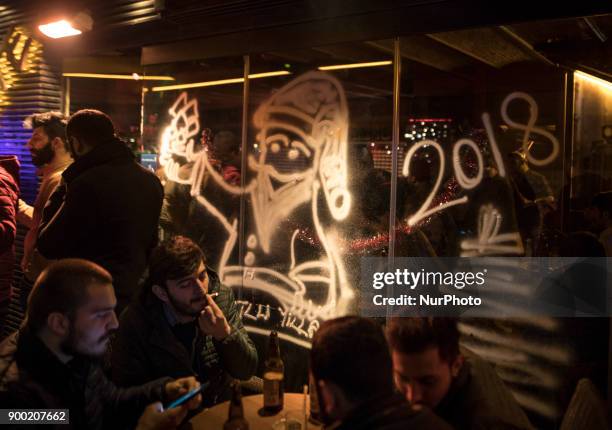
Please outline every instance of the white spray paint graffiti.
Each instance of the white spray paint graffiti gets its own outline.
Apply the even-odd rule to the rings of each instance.
[[[537,166],[543,166],[551,163],[557,156],[559,152],[559,142],[553,134],[546,130],[536,126],[538,115],[538,106],[532,96],[522,92],[515,92],[508,95],[504,100],[501,107],[501,115],[504,121],[510,128],[524,131],[522,142],[522,150],[526,155],[527,161]],[[471,239],[467,239],[461,243],[461,256],[495,255],[501,253],[519,255],[524,252],[520,234],[516,232],[499,233],[503,216],[498,209],[489,204],[480,208],[478,223],[478,237]],[[465,196],[431,207],[432,202],[441,184],[445,167],[445,158],[443,149],[437,142],[430,140],[424,140],[414,144],[407,153],[403,163],[402,174],[408,177],[410,173],[410,161],[418,150],[422,148],[433,147],[438,154],[439,160],[438,176],[431,192],[417,212],[407,218],[408,226],[414,226],[426,218],[449,207],[469,203],[469,197]],[[468,190],[476,187],[482,182],[484,163],[482,155],[476,143],[470,139],[461,139],[454,143],[452,152],[453,170],[458,183],[464,189]],[[488,112],[484,113],[482,118],[498,173],[502,177],[506,177],[506,170],[495,137]],[[541,135],[551,142],[552,148],[549,155],[543,159],[536,158],[531,155],[529,143],[532,132]],[[515,100],[521,100],[527,103],[529,108],[529,119],[527,124],[523,124],[513,121],[508,114],[508,106]],[[469,147],[476,156],[478,169],[475,177],[468,177],[461,166],[460,151],[463,146]]]
[[[241,312],[249,331],[258,333],[262,331],[258,324],[269,323],[274,312],[279,316],[283,338],[298,345],[306,345],[323,320],[346,313],[355,294],[348,284],[338,238],[333,230],[320,220],[319,196],[326,202],[327,211],[336,222],[341,222],[350,214],[351,196],[347,189],[348,177],[347,160],[348,110],[342,85],[334,78],[321,72],[310,72],[290,82],[261,104],[254,114],[253,123],[257,130],[255,147],[259,150],[248,156],[247,162],[250,178],[244,187],[230,185],[211,164],[207,151],[197,146],[195,140],[200,130],[197,98],[189,99],[187,93],[181,93],[169,110],[171,121],[162,136],[160,161],[169,180],[189,186],[191,196],[212,216],[219,221],[227,235],[219,261],[219,274],[226,285],[265,293],[273,298],[278,304],[240,302]],[[552,134],[536,126],[538,108],[532,97],[523,93],[512,93],[502,103],[502,117],[509,127],[524,130],[523,145],[530,163],[540,166],[550,163],[558,154],[560,144]],[[500,232],[502,216],[498,208],[488,203],[479,209],[477,236],[463,241],[460,246],[462,256],[505,254],[522,254],[523,246],[518,232]],[[202,188],[206,181],[214,183],[230,196],[244,196],[249,203],[253,222],[251,231],[247,231],[246,252],[242,262],[230,261],[230,256],[238,245],[238,218],[234,215],[226,215],[208,199]],[[443,179],[445,155],[439,143],[429,139],[413,144],[405,157],[402,170],[403,175],[409,176],[411,158],[422,148],[433,147],[439,156],[439,171],[433,189],[419,209],[405,220],[412,227],[430,216],[449,207],[469,203],[468,195],[431,207]],[[459,139],[452,148],[452,165],[458,184],[465,190],[476,188],[483,181],[484,157],[472,139]],[[308,208],[314,234],[319,244],[319,258],[305,258],[295,251],[299,230],[292,228],[289,235],[278,226],[299,209]],[[500,177],[506,177],[506,171],[487,112],[482,117],[496,169]],[[552,142],[552,152],[544,159],[537,159],[530,155],[528,143],[531,133],[541,134]],[[529,105],[530,117],[526,125],[515,122],[508,115],[508,105],[515,100],[523,100]],[[461,148],[467,148],[476,155],[477,169],[475,176],[467,176],[460,160]],[[272,159],[272,154],[277,158],[283,155],[291,162],[300,161],[303,168],[289,172],[279,169]],[[279,245],[285,248],[285,260],[271,268],[265,261]],[[188,170],[181,169],[186,163],[192,167]]]
[[[478,226],[478,236],[473,239],[466,239],[461,244],[461,256],[466,257],[507,254],[519,255],[523,253],[521,237],[518,232],[503,233],[499,233],[502,221],[502,214],[492,205],[488,204],[482,206],[479,211]]]
[[[171,123],[163,132],[160,161],[169,180],[190,186],[191,194],[227,231],[227,239],[219,263],[219,272],[222,282],[231,287],[252,289],[270,295],[278,302],[282,328],[286,328],[285,337],[300,345],[313,335],[322,320],[345,313],[354,294],[347,282],[345,271],[336,242],[319,218],[318,200],[321,191],[332,219],[339,221],[345,219],[350,212],[351,198],[347,188],[347,161],[348,111],[343,88],[335,78],[321,72],[312,72],[299,77],[283,87],[260,106],[254,114],[254,124],[258,131],[256,138],[259,153],[248,155],[248,168],[254,178],[243,188],[228,184],[211,165],[206,150],[196,150],[194,139],[199,130],[197,101],[182,93],[170,109]],[[227,217],[200,192],[205,176],[231,195],[246,195],[250,203],[255,230],[248,235],[246,254],[242,263],[230,265],[229,258],[238,240],[238,219]],[[314,232],[322,250],[320,259],[300,261],[295,249],[296,231],[288,238],[280,237],[278,226],[297,209],[309,205]],[[270,254],[272,241],[276,246],[285,239],[287,249],[285,255],[290,257],[282,271],[265,267],[259,261]],[[284,152],[292,162],[300,157],[307,162],[307,168],[289,173],[279,171],[267,156]],[[242,305],[246,321],[269,321],[270,309],[259,308],[252,316],[252,306]],[[193,166],[186,176],[175,157],[182,157]],[[313,300],[313,293],[323,300]]]

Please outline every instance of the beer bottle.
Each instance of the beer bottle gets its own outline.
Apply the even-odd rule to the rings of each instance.
[[[224,425],[223,430],[249,430],[249,425],[244,416],[241,391],[239,383],[235,382],[232,387],[232,397],[229,406],[228,418]]]
[[[265,362],[265,367],[263,375],[264,405],[264,411],[269,414],[275,414],[283,409],[284,399],[284,389],[283,385],[284,373],[284,364],[281,358],[277,331],[271,331],[269,339],[268,352],[268,356]]]

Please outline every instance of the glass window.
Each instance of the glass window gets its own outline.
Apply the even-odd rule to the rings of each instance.
[[[572,155],[570,219],[570,228],[577,230],[590,227],[599,230],[599,226],[593,225],[592,219],[584,219],[584,210],[589,207],[593,198],[600,193],[612,191],[612,83],[583,72],[575,72],[574,77],[574,141]]]
[[[159,172],[165,186],[165,198],[160,221],[164,235],[181,235],[189,237],[201,246],[207,257],[207,264],[211,268],[218,271],[222,260],[238,254],[237,242],[240,216],[241,157],[244,59],[237,57],[163,65],[147,68],[147,74],[171,76],[173,81],[147,86],[144,98],[143,144],[144,150],[159,153]],[[235,243],[235,247],[229,246],[228,242],[230,235]]]
[[[119,137],[127,141],[134,150],[139,150],[143,80],[135,79],[128,74],[118,74],[110,74],[119,78],[105,78],[103,74],[91,74],[98,77],[75,76],[65,77],[70,83],[64,86],[69,93],[68,99],[70,103],[69,110],[70,114],[82,109],[97,109],[109,115],[112,119]]]

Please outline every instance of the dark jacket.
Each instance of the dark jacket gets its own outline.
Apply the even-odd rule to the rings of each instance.
[[[93,429],[122,428],[127,423],[134,423],[147,404],[163,399],[164,385],[171,380],[167,378],[151,382],[143,386],[124,389],[118,388],[107,379],[99,365],[83,357],[75,358],[65,365],[44,344],[41,340],[26,329],[22,329],[5,339],[0,345],[0,404],[4,408],[38,408],[69,409],[70,426],[58,425],[57,429]]]
[[[429,430],[450,430],[453,428],[446,423],[427,409],[419,409],[411,407],[401,395],[394,395],[391,397],[381,398],[366,402],[356,409],[338,425],[330,427],[334,430],[406,430],[410,429]]]
[[[16,216],[19,192],[19,188],[17,184],[19,172],[19,164],[16,157],[12,156],[0,156],[0,309],[3,303],[8,303],[11,293],[11,286],[14,263],[14,242],[17,230],[16,223]]]
[[[150,251],[157,243],[157,228],[163,197],[163,187],[156,176],[138,164],[129,148],[119,139],[96,147],[69,166],[63,173],[63,181],[50,198],[50,202],[44,212],[37,247],[43,256],[51,259],[70,258],[83,258],[96,262],[108,270],[113,277],[119,312],[127,305],[137,288],[138,282],[146,266]]]
[[[462,352],[466,359],[457,377],[453,382],[449,392],[435,409],[435,413],[459,430],[520,430],[532,428],[527,417],[503,382],[489,364],[469,351],[462,349]]]
[[[193,351],[198,356],[193,358],[174,334],[164,312],[162,303],[151,291],[150,287],[145,285],[138,297],[132,302],[121,316],[119,329],[112,348],[112,378],[118,385],[125,386],[137,384],[163,376],[170,376],[174,378],[194,375],[202,383],[210,382],[210,386],[203,396],[204,405],[210,405],[229,398],[229,385],[232,378],[243,380],[249,379],[256,372],[258,359],[255,347],[243,326],[242,319],[231,289],[221,284],[216,273],[208,269],[210,293],[219,292],[215,300],[231,327],[232,333],[222,341],[217,341],[211,336],[202,336],[197,328]]]

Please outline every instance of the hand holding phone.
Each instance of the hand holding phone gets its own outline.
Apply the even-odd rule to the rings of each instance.
[[[186,402],[189,402],[189,409],[193,409],[196,408],[201,400],[199,394],[207,385],[201,386],[194,376],[181,378],[168,383],[165,387],[166,394],[166,398],[174,400],[166,405],[166,409],[171,407],[175,407]],[[197,397],[197,401],[195,400],[189,401]]]
[[[178,428],[187,415],[187,408],[176,408],[165,410],[164,409],[161,403],[157,402],[150,405],[145,409],[138,422],[136,430],[152,430],[173,429]]]
[[[200,385],[181,396],[170,403],[165,407],[166,410],[169,409],[178,407],[187,402],[199,394],[205,387],[204,385]]]

